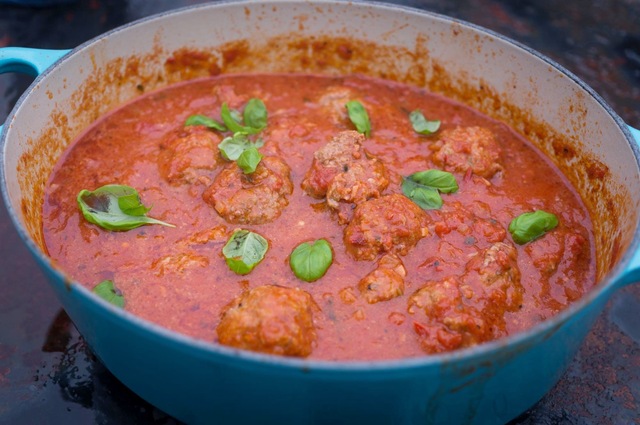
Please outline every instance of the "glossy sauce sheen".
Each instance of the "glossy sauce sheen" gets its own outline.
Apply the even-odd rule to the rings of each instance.
[[[216,329],[224,308],[245,290],[264,285],[296,286],[310,293],[320,309],[313,315],[318,337],[309,358],[336,360],[388,359],[426,355],[417,334],[425,315],[408,311],[409,298],[427,282],[462,275],[469,259],[488,247],[488,235],[477,235],[474,226],[443,232],[443,215],[456,207],[478,211],[506,231],[511,219],[524,212],[540,209],[556,214],[561,224],[547,235],[525,246],[515,245],[523,292],[521,307],[498,318],[486,317],[491,326],[502,323],[506,334],[521,331],[555,314],[594,285],[594,252],[589,215],[579,198],[558,170],[525,140],[504,125],[459,104],[416,88],[386,81],[355,76],[327,77],[304,75],[234,75],[191,81],[143,96],[99,120],[71,145],[51,175],[44,205],[44,232],[49,255],[70,275],[90,288],[109,278],[124,295],[128,311],[173,330],[207,341],[217,341]],[[478,125],[491,131],[499,143],[501,171],[489,179],[453,171],[460,188],[455,194],[443,194],[444,205],[441,211],[427,210],[429,234],[405,255],[400,256],[406,270],[404,295],[369,305],[357,288],[360,280],[376,268],[376,261],[355,261],[343,248],[344,227],[323,200],[310,197],[300,187],[316,152],[341,131],[354,130],[343,104],[354,98],[364,103],[372,123],[371,135],[363,144],[364,149],[381,160],[389,172],[390,183],[384,194],[401,193],[401,176],[433,168],[432,147],[444,130]],[[240,110],[251,97],[263,99],[269,114],[261,154],[282,158],[291,169],[293,191],[281,215],[272,222],[258,225],[228,224],[201,196],[224,164],[221,158],[215,168],[194,183],[170,184],[159,174],[160,147],[167,135],[180,129],[191,114],[204,114],[219,120],[222,102]],[[137,189],[144,204],[153,208],[147,214],[177,227],[147,226],[124,232],[109,232],[85,221],[77,208],[76,195],[83,189],[94,190],[105,184],[126,184]],[[220,251],[235,228],[251,229],[265,237],[270,245],[264,261],[246,276],[235,275],[227,266]],[[322,238],[331,242],[335,260],[324,277],[310,284],[297,279],[288,265],[288,256],[299,243]],[[436,135],[426,136],[414,133],[407,114],[419,108],[427,118],[442,120],[442,127]],[[562,260],[549,272],[544,251],[550,247]],[[575,251],[558,252],[558,245],[570,246],[568,241],[577,241]],[[513,243],[507,231],[503,241]]]

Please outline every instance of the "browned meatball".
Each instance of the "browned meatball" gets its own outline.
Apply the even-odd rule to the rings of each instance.
[[[194,246],[218,242],[219,243],[228,239],[229,233],[226,227],[222,225],[212,227],[186,236],[177,241],[176,245],[183,249],[187,249]]]
[[[433,145],[436,150],[432,158],[435,164],[448,171],[463,173],[470,171],[482,177],[490,178],[504,167],[499,163],[501,150],[492,132],[484,127],[456,127],[455,129],[443,131],[438,142]]]
[[[155,275],[160,277],[166,274],[180,274],[189,269],[194,269],[207,267],[209,264],[209,258],[205,256],[199,255],[193,252],[184,252],[174,255],[168,255],[153,261],[151,267]]]
[[[472,244],[479,242],[483,242],[493,243],[503,241],[507,233],[506,229],[496,220],[490,217],[489,205],[476,200],[472,205],[465,207],[459,202],[453,201],[446,203],[440,211],[434,212],[434,215],[440,216],[440,220],[435,220],[434,231],[438,236],[442,237],[450,232],[455,231],[462,235],[473,239]]]
[[[467,265],[465,273],[459,277],[448,277],[438,281],[429,281],[409,298],[408,310],[410,314],[424,313],[423,319],[418,318],[414,326],[422,348],[429,353],[443,352],[474,345],[506,335],[505,313],[516,311],[521,307],[523,290],[520,280],[520,272],[517,265],[517,252],[514,246],[506,243],[498,242],[474,256]]]
[[[584,292],[584,281],[575,278],[575,270],[583,270],[593,267],[591,260],[590,246],[587,237],[561,226],[539,238],[525,245],[524,250],[529,256],[536,269],[540,274],[539,280],[540,296],[544,298],[547,305],[551,308],[560,310],[565,307],[569,302],[574,301],[581,297]],[[562,290],[552,291],[553,286]]]
[[[158,159],[159,172],[166,181],[173,185],[187,183],[191,184],[196,182],[199,177],[207,175],[216,167],[219,157],[217,146],[221,139],[218,135],[202,126],[188,126],[169,133],[160,144],[160,153]]]
[[[293,186],[290,179],[290,169],[284,161],[276,157],[264,157],[253,173],[246,175],[235,162],[229,164],[217,175],[212,184],[203,194],[204,201],[212,205],[221,216],[231,223],[248,224],[262,224],[270,222],[279,217],[283,210],[288,204],[287,196],[293,192]]]
[[[218,339],[221,344],[248,350],[280,355],[305,357],[311,354],[316,338],[316,333],[313,318],[313,311],[318,308],[310,294],[305,291],[295,288],[289,288],[272,285],[265,285],[253,289],[244,293],[233,301],[222,314],[221,321],[217,328]]]
[[[356,260],[374,260],[378,254],[389,252],[404,255],[423,237],[428,234],[427,223],[428,217],[422,209],[406,197],[400,194],[391,194],[367,201],[357,206],[355,210],[353,220],[346,226],[344,234],[344,241],[346,249]]]
[[[375,270],[370,273],[361,280],[358,286],[366,301],[371,304],[391,299],[403,295],[404,291],[404,279],[406,276],[406,270],[400,258],[393,254],[387,254],[380,259]]]
[[[586,238],[578,234],[561,227],[527,244],[524,249],[529,254],[532,259],[533,263],[543,276],[548,277],[554,274],[563,261],[574,264],[588,256],[589,248]]]
[[[313,162],[302,183],[302,188],[313,197],[322,198],[326,196],[328,205],[335,209],[339,208],[339,202],[353,203],[357,204],[374,197],[379,197],[381,193],[389,185],[389,178],[385,167],[377,158],[367,153],[362,147],[365,137],[356,131],[345,131],[338,133],[327,145],[315,152]]]
[[[496,320],[501,320],[505,311],[515,311],[519,309],[522,303],[523,289],[520,282],[521,275],[517,263],[517,249],[509,243],[497,242],[481,252],[470,260],[466,267],[466,271],[462,278],[463,283],[474,291],[475,297],[475,302],[479,303],[485,312],[493,314]]]
[[[479,311],[474,306],[469,306],[463,301],[465,297],[460,289],[461,285],[455,277],[448,277],[440,281],[429,281],[409,298],[409,305],[408,310],[410,314],[424,313],[426,321],[421,320],[414,322],[414,329],[418,336],[422,349],[429,354],[449,351],[477,344],[492,338],[491,330]]]
[[[344,167],[342,172],[338,173],[331,182],[328,187],[326,196],[328,205],[336,210],[341,202],[358,204],[372,198],[376,198],[380,196],[382,191],[389,185],[389,179],[386,170],[382,162],[364,152],[366,159],[359,161],[353,161],[351,164]]]
[[[341,132],[323,147],[314,153],[314,158],[311,167],[307,172],[302,182],[302,187],[305,192],[316,198],[324,198],[331,182],[340,171],[354,159],[356,159],[363,154],[360,152],[361,142],[360,134],[354,131]]]
[[[355,98],[356,94],[351,89],[344,87],[328,87],[316,101],[316,104],[320,105],[322,116],[327,117],[335,124],[339,125],[348,123],[348,115],[346,105],[349,101]]]

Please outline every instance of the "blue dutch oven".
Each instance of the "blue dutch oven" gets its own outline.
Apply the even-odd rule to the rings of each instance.
[[[272,0],[222,3],[193,7],[155,16],[121,27],[70,51],[50,51],[13,48],[0,49],[0,72],[27,72],[38,76],[9,116],[1,132],[2,160],[0,179],[2,192],[15,227],[51,282],[63,306],[97,356],[118,379],[149,402],[186,423],[325,423],[412,424],[505,423],[533,405],[557,382],[613,291],[640,279],[639,228],[640,195],[639,132],[626,126],[596,93],[569,72],[534,51],[494,33],[460,21],[414,9],[385,4],[332,1]],[[408,359],[370,362],[330,362],[276,357],[232,349],[180,335],[138,318],[99,299],[56,266],[47,255],[43,244],[41,210],[43,191],[49,172],[64,149],[83,129],[102,114],[139,94],[137,87],[143,82],[148,91],[185,78],[183,73],[164,66],[168,58],[184,48],[217,53],[222,45],[241,40],[257,52],[268,48],[278,52],[257,63],[217,63],[224,72],[259,71],[366,72],[374,76],[389,75],[455,97],[509,124],[529,138],[563,168],[589,206],[594,226],[597,255],[597,285],[581,299],[556,316],[520,334],[456,352]],[[338,70],[319,70],[310,52],[291,51],[293,44],[282,40],[334,35],[376,47],[376,54],[367,57],[366,68],[354,57]],[[561,135],[576,156],[570,159],[554,156],[551,140],[531,131],[530,123],[515,119],[523,116],[550,129],[549,135]],[[438,84],[435,69],[446,69],[449,85]],[[606,170],[605,176],[589,174],[589,163]],[[486,93],[481,96],[464,96],[454,88],[464,86],[464,93]],[[501,102],[487,102],[487,93],[493,93]]]

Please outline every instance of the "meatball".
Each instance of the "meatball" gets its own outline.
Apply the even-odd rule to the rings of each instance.
[[[228,239],[229,233],[226,227],[222,225],[212,227],[186,236],[176,242],[176,245],[182,248],[188,249],[190,247],[200,245],[205,245],[211,243],[223,243]]]
[[[433,213],[440,216],[440,220],[437,220],[434,225],[434,232],[441,237],[454,231],[463,236],[473,238],[475,242],[479,239],[483,242],[493,243],[503,241],[507,233],[506,229],[495,219],[490,217],[490,211],[488,205],[479,201],[475,201],[472,205],[465,207],[459,202],[453,201],[447,203],[441,210]]]
[[[316,333],[313,318],[313,311],[318,308],[310,294],[305,291],[295,288],[289,288],[272,285],[265,285],[253,289],[244,293],[233,301],[222,314],[221,320],[217,328],[218,339],[221,344],[248,350],[280,355],[306,357],[312,352],[316,339]]]
[[[414,327],[422,347],[428,353],[443,352],[474,345],[506,335],[505,313],[517,311],[521,307],[523,290],[520,280],[520,272],[517,265],[517,252],[514,246],[499,241],[474,256],[467,264],[464,275],[457,277],[450,276],[438,281],[429,281],[409,298],[408,312],[413,315],[422,312],[424,318],[415,322]]]
[[[391,194],[367,201],[357,206],[352,221],[346,226],[344,234],[344,241],[346,249],[356,260],[374,260],[378,254],[388,252],[406,255],[411,248],[417,244],[420,239],[428,234],[427,224],[428,216],[420,207],[406,197],[400,194]]]
[[[264,157],[253,173],[246,175],[235,162],[228,164],[215,178],[212,184],[203,194],[204,201],[213,206],[218,213],[230,223],[249,224],[262,224],[270,222],[279,217],[283,210],[288,204],[287,196],[292,193],[293,187],[290,177],[290,169],[284,161],[276,157]]]
[[[409,298],[409,305],[408,310],[411,315],[423,311],[427,322],[420,321],[414,322],[414,329],[419,337],[419,341],[423,350],[430,354],[448,351],[474,345],[491,339],[493,335],[490,328],[480,312],[475,307],[467,305],[463,300],[470,294],[462,294],[460,282],[454,277],[448,277],[440,281],[429,281]]]
[[[357,204],[365,201],[371,198],[376,198],[380,196],[382,191],[389,185],[389,179],[385,167],[378,159],[369,155],[365,151],[365,159],[361,161],[353,161],[353,164],[343,166],[343,171],[338,173],[331,182],[328,187],[326,196],[328,205],[337,210],[340,201],[344,202]]]
[[[360,291],[368,303],[373,304],[381,301],[385,301],[403,295],[404,291],[404,279],[406,276],[406,270],[400,258],[392,254],[385,254],[379,261],[376,269],[371,272],[360,281],[358,286]]]
[[[224,244],[228,238],[228,234],[227,229],[223,226],[216,226],[211,228],[188,235],[178,240],[174,243],[175,253],[158,258],[152,262],[151,268],[156,276],[163,276],[170,273],[179,275],[191,271],[197,272],[210,264],[210,257],[198,254],[198,246],[211,244],[212,243]]]
[[[502,317],[506,311],[517,311],[522,303],[523,289],[520,282],[520,271],[517,264],[517,249],[509,243],[497,242],[481,252],[470,260],[466,267],[466,271],[462,278],[463,283],[471,288],[476,294],[475,301],[479,303],[487,313],[491,313],[498,319]]]
[[[455,129],[443,131],[439,141],[434,144],[436,151],[432,157],[434,163],[448,171],[463,173],[468,171],[485,178],[490,178],[503,168],[499,162],[501,150],[492,132],[484,127],[456,127]]]
[[[585,270],[593,266],[591,260],[590,246],[586,237],[565,227],[560,227],[525,245],[524,249],[526,254],[530,257],[532,263],[540,274],[539,280],[540,295],[551,308],[560,309],[566,306],[568,302],[577,300],[584,292],[585,282],[575,276],[576,270]]]
[[[158,159],[158,166],[160,174],[166,181],[173,185],[190,184],[197,182],[199,177],[205,176],[216,167],[219,157],[217,146],[221,139],[218,135],[202,126],[187,126],[168,134],[160,144],[160,153]]]
[[[524,249],[530,256],[534,264],[544,277],[548,277],[554,274],[562,262],[565,261],[574,264],[588,257],[589,247],[586,238],[576,233],[569,231],[564,228],[559,228],[527,244]]]
[[[329,118],[334,124],[346,124],[348,121],[348,116],[346,108],[346,104],[356,96],[351,89],[344,87],[329,87],[324,92],[316,101],[316,104],[320,105],[322,111],[322,115]]]
[[[339,133],[324,147],[315,152],[313,162],[302,183],[302,188],[310,195],[317,198],[322,198],[326,196],[327,204],[334,209],[339,209],[339,201],[357,204],[372,198],[379,197],[381,193],[389,184],[389,178],[385,167],[380,160],[366,152],[362,147],[365,137],[356,131],[344,131]]]
[[[212,87],[212,94],[217,104],[227,103],[230,108],[235,109],[241,109],[244,104],[249,100],[249,95],[243,92],[239,93],[236,92],[236,88],[232,85],[222,84],[217,84]]]
[[[168,255],[153,261],[151,267],[155,275],[161,277],[167,274],[181,274],[190,269],[203,269],[209,265],[209,258],[205,256],[199,255],[193,252],[184,252],[174,255]]]

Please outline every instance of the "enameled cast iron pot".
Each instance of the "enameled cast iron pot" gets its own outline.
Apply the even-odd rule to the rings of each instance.
[[[118,379],[152,404],[187,423],[443,423],[505,423],[531,406],[543,396],[560,377],[613,290],[640,279],[639,229],[640,175],[636,130],[628,128],[600,97],[576,77],[541,55],[491,32],[449,18],[407,8],[377,3],[271,0],[267,2],[216,3],[163,14],[119,28],[68,52],[0,48],[0,72],[27,70],[40,75],[18,103],[2,129],[2,191],[10,215],[20,235],[46,273],[67,312],[98,357]],[[555,317],[526,332],[497,341],[451,353],[403,360],[374,362],[328,362],[276,357],[241,351],[188,338],[142,320],[95,297],[48,259],[42,242],[41,213],[43,189],[52,166],[68,143],[86,126],[113,107],[140,94],[175,81],[218,72],[268,71],[358,72],[418,84],[464,102],[510,124],[539,146],[563,169],[588,204],[594,221],[599,283],[585,297]]]

